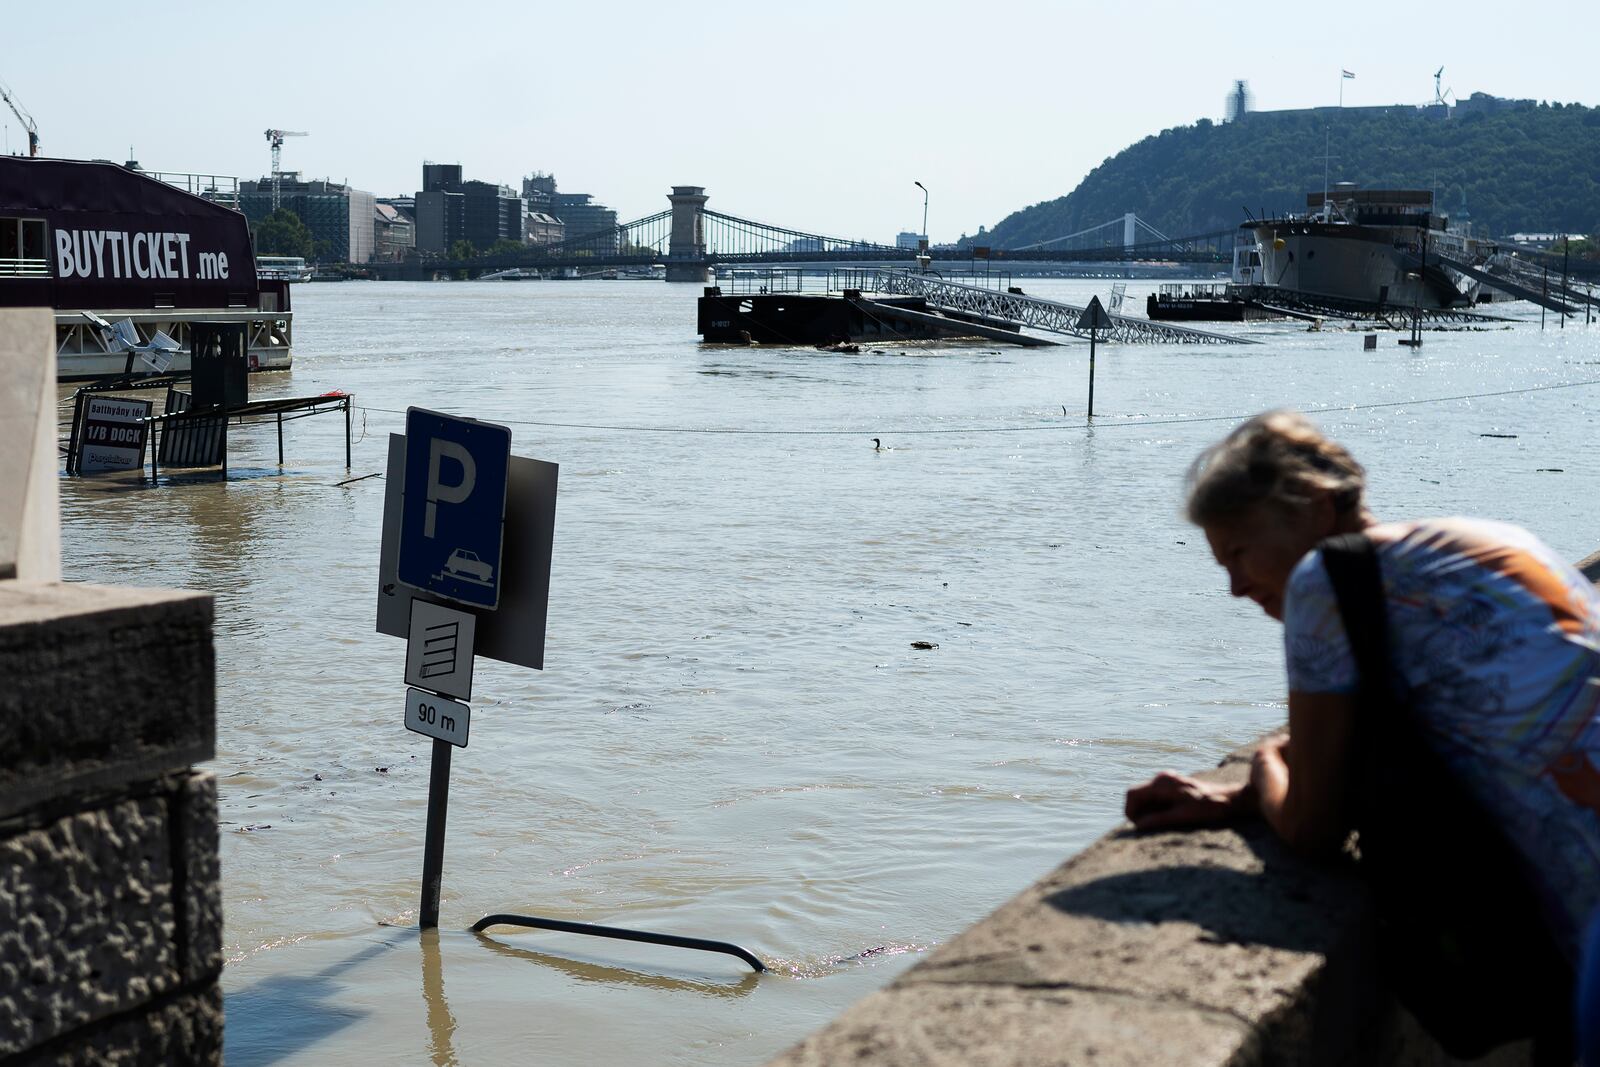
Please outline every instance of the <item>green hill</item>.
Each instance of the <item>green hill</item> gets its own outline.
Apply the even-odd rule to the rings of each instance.
[[[1146,222],[1174,237],[1228,228],[1245,221],[1245,213],[1305,211],[1305,193],[1323,188],[1325,136],[1330,147],[1329,181],[1349,180],[1365,188],[1435,188],[1440,211],[1457,216],[1465,205],[1478,233],[1500,234],[1525,231],[1600,232],[1600,108],[1501,100],[1477,93],[1444,119],[1439,108],[1424,110],[1405,106],[1247,113],[1241,120],[1217,125],[1206,119],[1145,138],[1099,165],[1068,195],[1014,212],[976,241],[1009,249],[1062,236],[1135,212]],[[1103,232],[1105,242],[1121,243],[1120,228]]]

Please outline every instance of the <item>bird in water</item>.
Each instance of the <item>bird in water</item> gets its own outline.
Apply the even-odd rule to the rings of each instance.
[[[884,450],[884,449],[879,438],[873,438],[875,450],[880,452]]]

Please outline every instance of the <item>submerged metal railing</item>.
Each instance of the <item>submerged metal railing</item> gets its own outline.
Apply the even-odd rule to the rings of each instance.
[[[500,913],[485,916],[471,927],[471,932],[479,933],[491,926],[508,925],[548,930],[720,953],[734,956],[749,964],[757,972],[764,972],[768,969],[762,961],[747,950],[727,942],[547,918]]]
[[[1085,308],[1010,291],[1001,291],[949,281],[931,275],[907,271],[881,270],[860,272],[872,276],[870,288],[882,294],[923,296],[931,306],[1015,322],[1027,327],[1088,339],[1090,330],[1078,327]],[[1256,344],[1254,340],[1118,314],[1109,316],[1113,325],[1098,332],[1101,338],[1127,343]]]

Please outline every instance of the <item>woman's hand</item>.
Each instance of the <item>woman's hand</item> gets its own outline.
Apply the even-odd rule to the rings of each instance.
[[[1231,786],[1207,782],[1170,772],[1163,772],[1147,783],[1129,790],[1125,806],[1126,815],[1138,830],[1194,828],[1220,825],[1255,810],[1254,788],[1250,785]]]

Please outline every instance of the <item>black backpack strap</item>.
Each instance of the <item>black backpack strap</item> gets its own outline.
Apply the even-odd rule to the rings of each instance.
[[[1373,711],[1391,703],[1387,610],[1375,544],[1363,533],[1348,533],[1327,538],[1319,545],[1323,563],[1337,600],[1340,615],[1359,676],[1359,689],[1366,718]]]
[[[1505,835],[1424,740],[1403,693],[1392,688],[1386,601],[1375,545],[1360,533],[1329,537],[1319,545],[1359,676],[1349,788],[1352,821],[1359,833],[1362,869],[1373,889],[1384,974],[1403,1002],[1447,1051],[1459,1058],[1478,1058],[1498,1044],[1532,1035],[1551,1063],[1571,1063],[1560,1041],[1571,1032],[1562,1013],[1571,1004],[1570,972],[1541,918],[1539,905],[1518,856]]]

